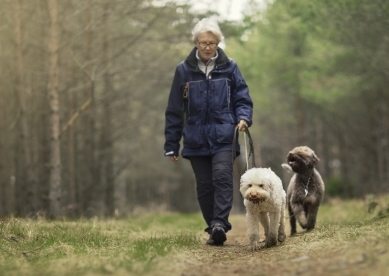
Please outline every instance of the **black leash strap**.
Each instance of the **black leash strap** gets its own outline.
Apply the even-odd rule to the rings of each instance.
[[[252,138],[249,131],[248,127],[246,127],[245,133],[246,133],[248,138],[249,144],[249,149],[245,148],[246,152],[248,150],[248,157],[249,159],[251,155],[252,163],[252,168],[256,167],[255,162],[255,158],[253,142]],[[232,148],[232,151],[233,165],[235,160],[237,156],[236,153],[236,146],[238,142],[238,138],[239,132],[238,126],[236,126],[234,133]],[[239,166],[237,166],[240,177],[242,174],[239,168]]]

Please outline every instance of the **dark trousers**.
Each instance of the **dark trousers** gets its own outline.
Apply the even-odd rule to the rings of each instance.
[[[196,188],[198,201],[204,218],[208,226],[208,228],[204,230],[210,234],[213,226],[217,223],[219,223],[223,225],[226,232],[231,229],[231,225],[228,220],[230,212],[232,208],[233,198],[233,168],[232,151],[225,151],[209,156],[196,156],[190,157],[190,162],[196,178]]]

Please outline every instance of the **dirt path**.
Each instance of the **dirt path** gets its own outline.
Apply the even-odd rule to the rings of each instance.
[[[231,220],[233,228],[227,235],[228,239],[222,247],[202,245],[199,249],[177,253],[171,260],[169,264],[164,263],[159,272],[163,275],[195,276],[202,275],[206,276],[231,275],[316,275],[370,275],[387,275],[387,262],[389,258],[389,253],[385,246],[373,245],[352,245],[341,243],[336,245],[336,233],[328,233],[329,237],[323,237],[323,231],[315,234],[315,230],[308,233],[303,232],[292,238],[288,236],[285,242],[273,248],[252,251],[248,241],[245,219],[245,215],[232,215]],[[207,234],[200,234],[204,244],[207,238]],[[290,235],[289,227],[286,234]],[[370,254],[375,254],[373,259]]]

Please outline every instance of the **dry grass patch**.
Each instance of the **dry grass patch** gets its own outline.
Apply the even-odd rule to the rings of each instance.
[[[176,259],[185,264],[174,267],[177,262],[160,262],[158,271],[152,275],[162,275],[167,272],[171,275],[183,275],[187,276],[206,275],[294,275],[385,275],[389,269],[389,217],[378,215],[387,208],[386,197],[376,198],[379,203],[377,208],[374,212],[368,213],[365,200],[354,200],[344,201],[337,199],[328,200],[321,208],[318,217],[317,228],[310,232],[305,232],[300,228],[296,236],[287,238],[285,242],[273,248],[264,249],[253,252],[250,247],[246,232],[245,215],[232,215],[233,230],[228,233],[228,239],[224,247],[211,247],[202,245],[176,255]],[[290,234],[290,229],[286,228],[287,233]],[[202,236],[204,243],[206,236]]]
[[[184,215],[167,213],[163,215],[147,215],[119,220],[98,220],[58,221],[32,220],[13,218],[2,219],[0,223],[0,275],[103,275],[111,273],[125,273],[122,275],[137,275],[142,274],[152,269],[156,259],[168,255],[172,250],[195,247],[199,242],[192,228],[199,228],[203,219],[198,215]]]
[[[237,214],[230,216],[233,228],[228,234],[228,240],[223,247],[215,247],[204,245],[208,235],[203,232],[204,224],[200,214],[186,215],[169,213],[153,215],[141,215],[126,219],[112,220],[89,220],[67,221],[25,220],[13,218],[3,219],[0,224],[0,275],[174,275],[186,276],[209,275],[333,275],[386,275],[389,268],[389,236],[388,197],[377,197],[376,207],[368,212],[366,200],[348,200],[330,199],[323,204],[318,215],[317,228],[309,233],[298,228],[298,234],[292,238],[288,236],[285,242],[273,248],[252,251],[246,233],[245,214]]]

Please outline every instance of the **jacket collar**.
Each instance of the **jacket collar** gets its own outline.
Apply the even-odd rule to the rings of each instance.
[[[217,57],[215,61],[215,68],[217,68],[219,69],[229,65],[230,61],[226,54],[224,52],[221,48],[218,48],[217,51]],[[198,47],[194,47],[190,53],[187,57],[185,61],[186,65],[188,66],[190,70],[199,70],[198,65],[198,60],[196,56],[197,48]]]
[[[206,65],[210,64],[211,63],[215,64],[215,62],[219,55],[217,50],[215,56],[209,59]],[[200,56],[199,57],[199,52],[200,51],[196,50],[196,57],[198,61],[199,62],[197,63],[202,62]]]

